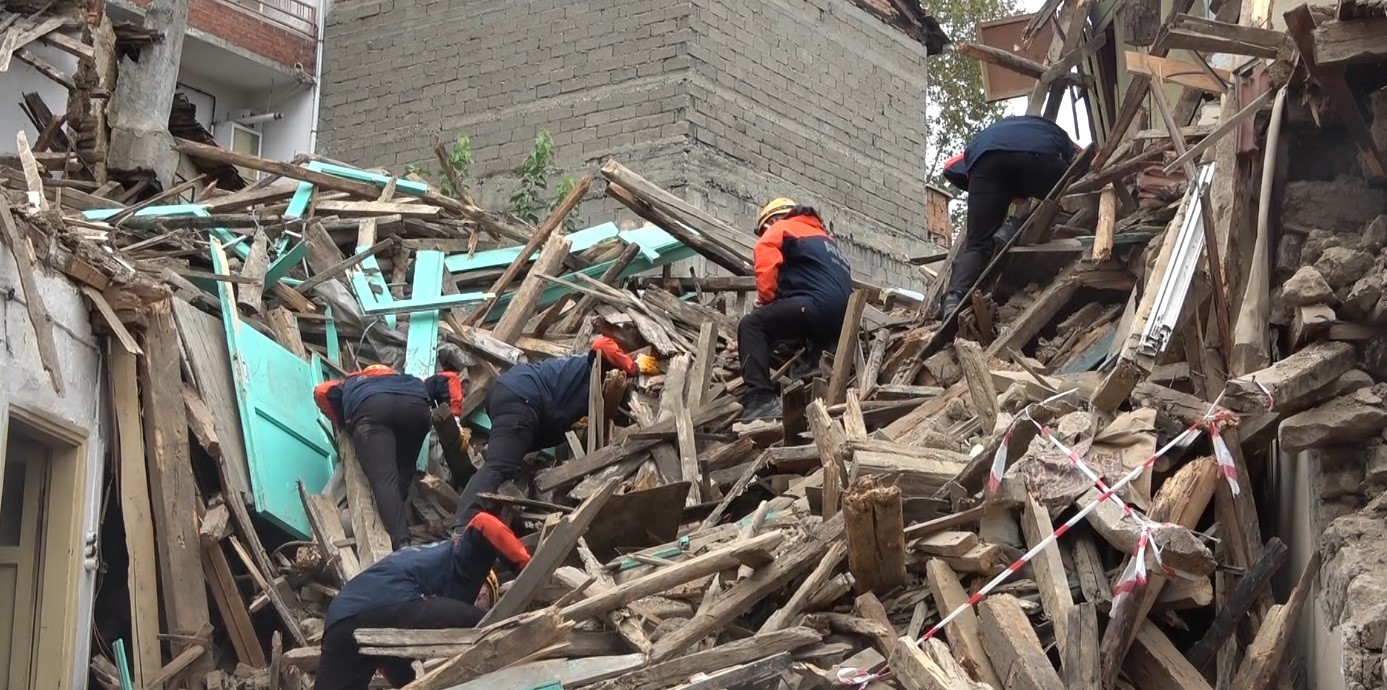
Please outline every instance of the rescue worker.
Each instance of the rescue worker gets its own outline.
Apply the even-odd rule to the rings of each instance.
[[[637,372],[636,363],[612,337],[598,336],[588,352],[514,366],[496,379],[487,392],[486,409],[492,423],[483,465],[467,482],[461,493],[453,528],[467,524],[481,507],[479,494],[496,492],[504,482],[520,478],[524,470],[523,458],[529,453],[561,444],[567,431],[579,420],[588,414],[589,374],[593,358],[600,358],[605,368],[615,368],[633,377]]]
[[[1007,221],[1008,210],[1014,200],[1045,197],[1064,174],[1079,147],[1070,140],[1066,132],[1051,120],[1038,116],[1024,115],[1004,118],[987,127],[971,140],[965,150],[946,161],[943,175],[954,185],[968,192],[965,244],[952,263],[950,279],[943,301],[943,316],[947,318],[958,308],[979,276],[994,247],[1010,241],[1020,224]]]
[[[740,321],[738,328],[738,352],[745,389],[741,421],[779,418],[782,414],[778,391],[770,379],[770,355],[775,341],[807,341],[811,344],[806,354],[811,362],[837,342],[852,288],[851,270],[849,262],[813,207],[801,206],[787,198],[777,198],[765,205],[758,215],[754,256],[757,297],[755,308]]]
[[[443,371],[424,379],[398,372],[386,365],[374,364],[343,379],[324,382],[314,389],[314,399],[321,411],[337,426],[344,426],[349,431],[357,460],[370,485],[382,523],[391,538],[393,549],[401,549],[409,543],[406,501],[420,451],[431,427],[430,404],[448,404],[455,419],[462,413],[463,384],[455,372]]]
[[[453,540],[406,548],[392,553],[348,581],[327,609],[315,690],[365,690],[378,668],[393,687],[402,687],[415,679],[410,659],[362,656],[353,634],[359,628],[439,629],[475,627],[499,594],[493,569],[499,557],[517,572],[529,564],[530,554],[509,528],[494,515],[480,511]]]

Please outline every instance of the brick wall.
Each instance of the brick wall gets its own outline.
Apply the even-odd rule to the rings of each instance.
[[[513,170],[524,158],[538,129],[553,133],[559,166],[572,171],[594,168],[610,156],[737,226],[750,226],[760,202],[786,193],[818,206],[845,244],[856,267],[886,283],[919,288],[919,272],[896,259],[924,250],[923,102],[925,50],[846,0],[769,0],[752,4],[727,0],[536,0],[516,4],[465,0],[346,0],[334,4],[327,25],[319,144],[325,155],[357,164],[401,169],[410,163],[432,164],[431,137],[466,132],[473,139],[475,189],[485,204],[502,209],[513,184]],[[595,198],[578,209],[583,221],[596,222],[623,214],[613,202]]]
[[[313,74],[316,55],[316,44],[313,39],[279,26],[256,13],[218,0],[191,0],[189,11],[189,23],[191,27],[226,41],[231,44],[280,63],[289,68],[300,63],[306,72]],[[132,0],[143,8],[152,0]]]

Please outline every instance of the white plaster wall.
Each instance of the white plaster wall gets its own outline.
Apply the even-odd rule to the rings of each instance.
[[[1288,557],[1274,580],[1276,599],[1283,602],[1316,548],[1325,525],[1317,523],[1315,505],[1320,502],[1314,491],[1321,484],[1316,477],[1320,470],[1317,450],[1294,454],[1280,452],[1276,457],[1276,470],[1273,480],[1278,504],[1276,532],[1288,545]],[[1320,587],[1318,579],[1296,623],[1288,649],[1294,654],[1304,655],[1306,687],[1317,690],[1338,690],[1345,687],[1343,672],[1343,650],[1339,633],[1333,629],[1324,608],[1320,604]]]
[[[274,98],[270,101],[270,108],[283,114],[283,119],[266,123],[261,127],[264,137],[262,143],[262,156],[271,160],[288,161],[300,154],[311,153],[310,147],[311,131],[314,126],[313,117],[313,91],[317,86],[308,86],[286,96]]]
[[[63,114],[67,106],[67,90],[17,58],[13,58],[7,71],[0,73],[0,122],[0,153],[13,154],[17,151],[15,132],[24,130],[31,145],[35,142],[39,134],[20,107],[22,94],[29,92],[38,92],[55,116]],[[64,73],[71,74],[76,70],[76,58],[35,41],[26,48]]]
[[[0,372],[0,414],[16,402],[41,409],[88,430],[85,487],[82,522],[84,539],[93,544],[98,530],[99,505],[108,441],[107,381],[100,339],[91,332],[88,310],[77,288],[63,275],[39,266],[37,274],[38,289],[51,320],[65,394],[57,397],[40,360],[35,336],[26,307],[29,296],[24,293],[13,254],[7,245],[0,243],[0,340]],[[81,690],[87,686],[96,562],[91,559],[79,578],[76,600],[77,621],[71,687]]]

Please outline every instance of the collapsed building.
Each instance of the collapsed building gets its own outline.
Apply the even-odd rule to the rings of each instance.
[[[1097,139],[987,268],[964,309],[941,320],[935,311],[949,262],[935,262],[923,299],[860,267],[846,325],[832,354],[792,381],[793,350],[782,364],[783,420],[735,427],[741,381],[731,346],[754,289],[743,210],[709,203],[689,176],[668,177],[677,193],[616,159],[589,166],[571,194],[534,227],[439,190],[390,163],[307,156],[289,163],[217,147],[175,98],[170,120],[178,161],[174,180],[110,174],[103,101],[114,74],[90,72],[123,43],[160,39],[136,32],[102,43],[101,15],[31,7],[6,16],[6,47],[42,38],[82,54],[66,115],[39,116],[3,163],[0,270],[5,317],[0,575],[6,687],[310,687],[325,608],[345,581],[391,552],[358,463],[311,403],[312,385],[377,360],[420,375],[448,366],[467,374],[469,421],[483,444],[488,421],[474,412],[497,373],[512,364],[581,351],[594,333],[615,333],[661,360],[660,373],[639,377],[609,415],[591,414],[528,485],[506,490],[534,556],[477,630],[358,630],[364,647],[421,662],[414,688],[1018,687],[1382,687],[1385,376],[1382,325],[1387,238],[1387,89],[1382,7],[1349,1],[1330,8],[1216,5],[1207,17],[1130,2],[1121,16],[1084,2],[1053,2],[1027,29],[1060,25],[1043,63],[980,44],[952,48],[1036,79],[1029,107],[1052,116],[1066,87],[1084,87]],[[458,494],[435,446],[409,499],[415,541],[445,539]],[[569,233],[563,222],[581,202],[621,209],[614,221]],[[660,270],[697,256],[718,275]],[[619,388],[594,375],[593,400]]]

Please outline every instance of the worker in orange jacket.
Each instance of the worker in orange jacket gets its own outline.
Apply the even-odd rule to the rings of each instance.
[[[443,371],[424,379],[398,372],[387,366],[376,363],[343,379],[324,382],[314,389],[314,399],[321,411],[338,427],[344,426],[349,431],[357,460],[371,487],[381,520],[392,541],[392,547],[397,550],[410,544],[405,502],[415,473],[417,459],[431,426],[430,405],[448,404],[455,419],[460,416],[463,398],[463,384],[455,372]]]
[[[777,198],[764,206],[758,216],[754,263],[757,291],[756,307],[738,323],[738,350],[745,387],[742,421],[779,418],[782,414],[778,391],[770,380],[770,357],[773,344],[778,341],[808,340],[812,345],[807,355],[812,361],[837,341],[852,288],[851,269],[848,260],[813,208],[799,205],[789,198]]]

